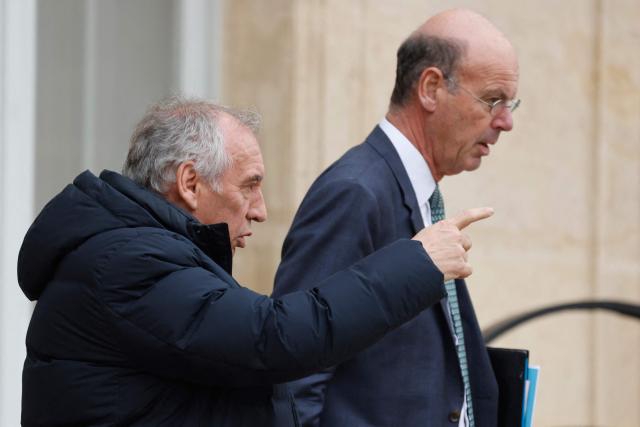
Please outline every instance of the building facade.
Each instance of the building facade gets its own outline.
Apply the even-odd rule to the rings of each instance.
[[[23,234],[45,202],[82,170],[121,169],[132,129],[149,104],[174,92],[212,98],[227,104],[257,109],[265,118],[260,136],[266,167],[265,193],[270,221],[256,225],[248,247],[237,254],[235,270],[242,284],[269,294],[283,239],[299,202],[313,179],[345,150],[361,141],[386,112],[395,72],[395,50],[408,33],[430,15],[453,6],[470,7],[491,19],[514,43],[520,59],[520,108],[516,113],[514,131],[504,135],[480,170],[442,181],[449,213],[471,206],[490,205],[497,215],[469,230],[475,246],[471,256],[475,271],[468,283],[483,327],[510,315],[554,303],[597,298],[640,302],[640,29],[640,3],[634,0],[507,1],[503,0],[450,1],[316,0],[113,0],[0,0],[0,160],[2,164],[0,282],[0,426],[19,425],[20,372],[24,354],[24,337],[32,306],[17,289],[15,262]],[[535,425],[640,425],[640,325],[635,321],[607,314],[568,313],[546,318],[506,334],[495,345],[530,349],[532,362],[542,367]]]

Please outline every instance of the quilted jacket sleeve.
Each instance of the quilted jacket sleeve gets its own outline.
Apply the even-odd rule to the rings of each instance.
[[[352,266],[333,275],[309,290],[295,292],[278,298],[270,298],[242,287],[209,270],[197,266],[198,252],[188,241],[158,233],[131,239],[114,250],[104,263],[99,276],[99,297],[112,315],[117,336],[128,353],[128,358],[136,361],[140,368],[161,376],[214,386],[237,387],[264,385],[291,380],[332,365],[353,355],[442,298],[445,294],[441,274],[418,242],[407,240],[399,241],[375,253]]]

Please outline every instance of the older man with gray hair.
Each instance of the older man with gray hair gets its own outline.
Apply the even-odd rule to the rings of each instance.
[[[282,384],[346,359],[444,297],[443,278],[465,277],[471,272],[465,256],[471,242],[459,229],[491,214],[491,209],[476,209],[413,237],[396,242],[311,288],[276,299],[261,295],[239,285],[231,276],[231,259],[236,248],[244,247],[253,223],[266,220],[267,215],[261,187],[265,171],[256,137],[257,116],[225,108],[204,101],[173,98],[155,105],[140,122],[133,135],[122,175],[105,170],[99,178],[85,171],[47,204],[27,233],[20,252],[18,269],[19,283],[27,297],[37,301],[27,336],[27,354],[23,375],[22,424],[26,426],[298,426],[292,399]]]

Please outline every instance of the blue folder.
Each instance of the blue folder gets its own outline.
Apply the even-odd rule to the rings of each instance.
[[[498,348],[487,347],[499,390],[498,413],[498,427],[512,427],[516,426],[527,427],[531,426],[537,383],[538,368],[528,366],[529,350]]]

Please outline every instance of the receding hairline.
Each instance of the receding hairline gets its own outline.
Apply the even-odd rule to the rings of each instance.
[[[229,138],[229,132],[238,129],[245,131],[250,133],[257,143],[259,143],[257,136],[257,132],[259,131],[259,123],[253,123],[242,118],[230,112],[226,109],[222,109],[211,112],[212,118],[216,123],[218,128],[223,134],[223,139],[226,149],[228,150],[231,143],[236,140]],[[241,114],[247,113],[253,115],[252,111],[249,110],[245,111],[240,111]]]

